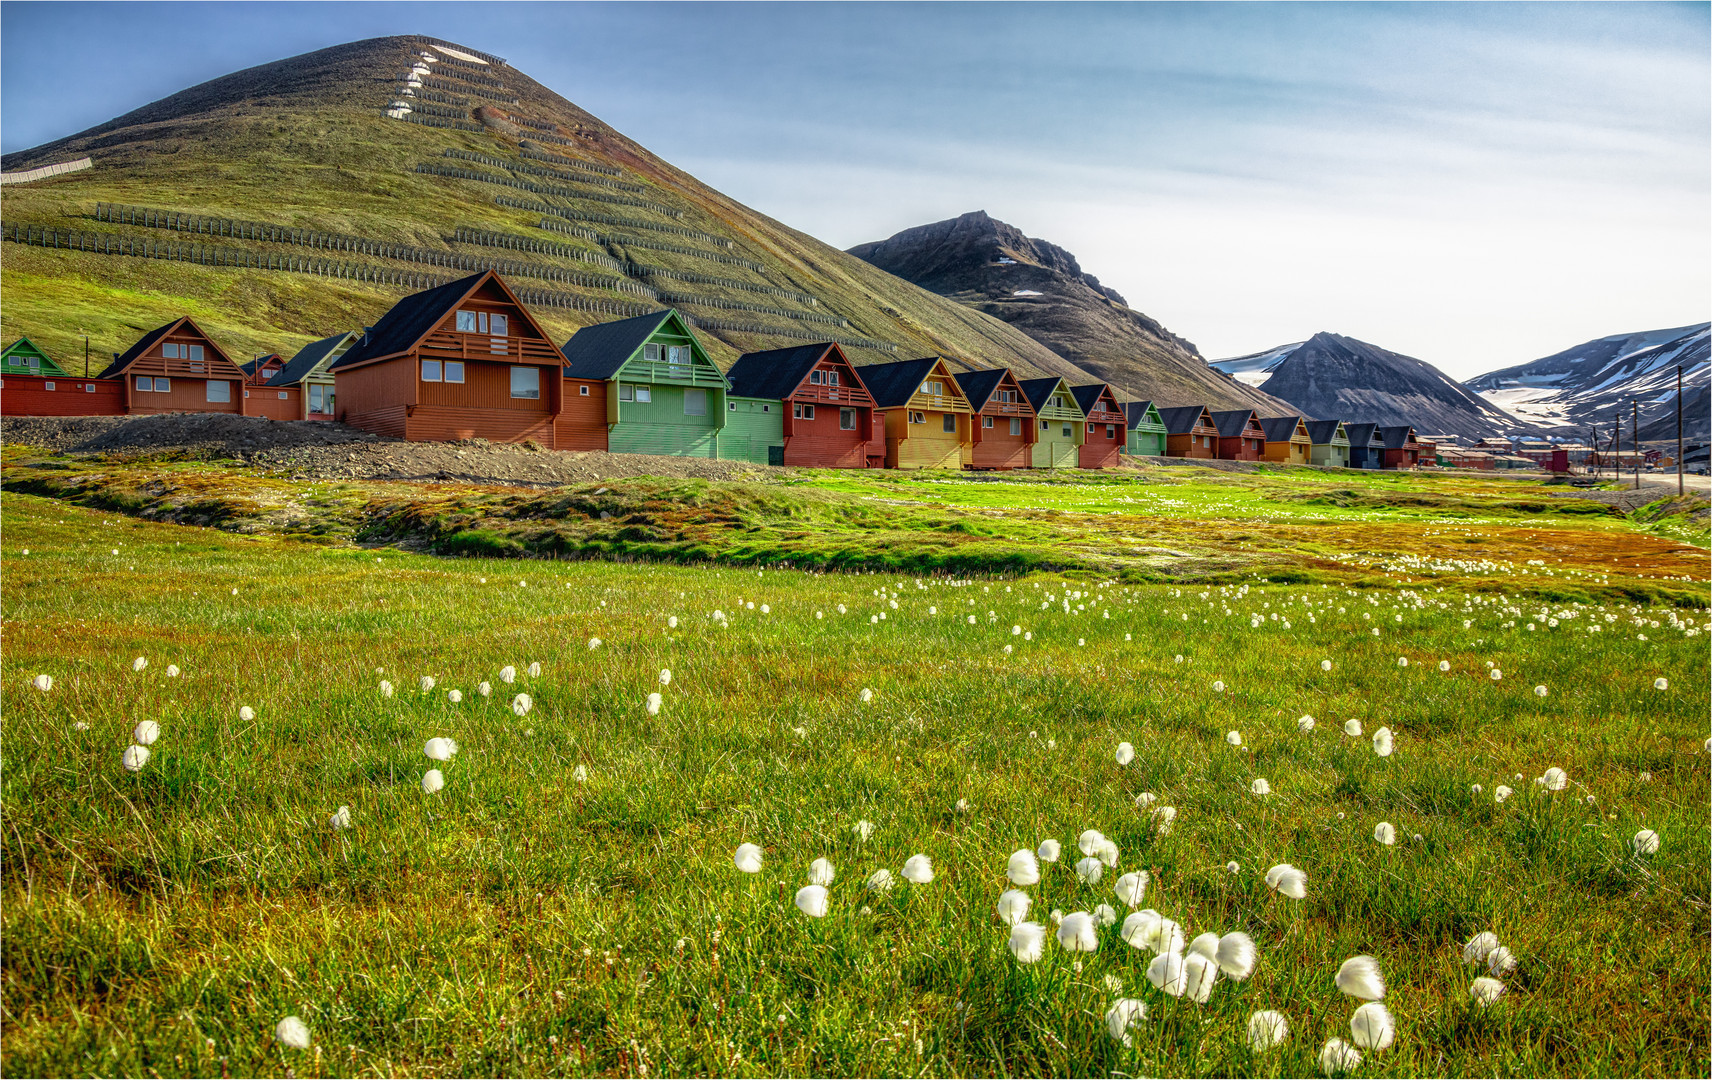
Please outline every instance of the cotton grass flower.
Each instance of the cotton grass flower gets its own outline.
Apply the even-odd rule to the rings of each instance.
[[[1635,834],[1632,840],[1632,847],[1637,855],[1651,855],[1657,852],[1660,846],[1660,837],[1656,831],[1649,829],[1642,829]]]
[[[602,645],[602,640],[598,637],[592,637],[588,639],[587,647],[591,650],[599,649]]]
[[[1043,841],[1035,852],[1041,861],[1049,863],[1055,863],[1060,859],[1062,848],[1060,842],[1055,839],[1048,839]]]
[[[1516,968],[1517,962],[1511,950],[1501,945],[1491,951],[1487,958],[1488,971],[1494,976],[1500,977],[1509,973]]]
[[[1075,872],[1079,880],[1084,884],[1092,885],[1097,884],[1103,873],[1104,867],[1100,859],[1090,856],[1078,861],[1075,865]]]
[[[460,689],[452,689],[447,694],[448,700],[453,704],[461,703],[463,696]]]
[[[329,823],[334,829],[341,830],[349,829],[351,825],[351,813],[348,805],[341,805],[334,814],[329,817]]]
[[[663,696],[658,692],[652,692],[646,697],[645,708],[647,715],[652,716],[658,715],[663,703]]]
[[[859,700],[864,704],[869,703],[873,700],[874,692],[868,688],[863,688],[859,695]]]
[[[528,693],[520,692],[514,698],[511,704],[511,708],[515,715],[521,718],[527,715],[533,707],[532,697]]]
[[[901,875],[912,884],[923,885],[930,883],[934,880],[934,873],[930,859],[927,855],[918,853],[911,856],[906,860],[901,871]]]
[[[1242,738],[1241,733],[1235,730],[1231,730],[1226,733],[1225,740],[1230,746],[1242,746]]]
[[[835,879],[836,873],[834,866],[827,858],[816,858],[810,865],[809,872],[809,879],[812,884],[825,886],[832,884]]]
[[[1502,680],[1502,671],[1497,668],[1493,668],[1489,673],[1489,678],[1494,682]]]
[[[742,843],[737,848],[734,854],[733,861],[736,868],[743,872],[752,874],[760,871],[763,863],[763,851],[758,845],[751,843]]]
[[[1500,803],[1504,802],[1513,792],[1511,788],[1507,786],[1501,785],[1495,789],[1495,802]]]
[[[1540,779],[1547,790],[1554,791],[1564,790],[1568,783],[1567,774],[1560,768],[1554,766],[1547,769]]]
[[[1339,1038],[1332,1038],[1326,1042],[1319,1056],[1319,1064],[1322,1072],[1329,1076],[1345,1074],[1352,1071],[1359,1066],[1362,1060],[1362,1055],[1355,1047]]]
[[[146,747],[139,745],[131,745],[122,754],[122,765],[126,770],[134,773],[140,772],[150,758],[151,753]]]
[[[1264,778],[1255,778],[1251,783],[1250,790],[1253,795],[1260,796],[1268,796],[1271,792],[1271,788],[1268,780]]]
[[[870,891],[880,894],[887,894],[891,892],[895,884],[895,878],[888,869],[881,868],[874,873],[866,880],[866,888]]]
[[[433,690],[436,684],[435,679],[431,676],[422,676],[419,680],[419,692],[423,693],[427,693]]]
[[[134,672],[139,672],[146,668],[148,664],[147,658],[138,655],[133,661],[131,666]]]
[[[860,842],[866,842],[872,835],[876,828],[874,824],[866,819],[861,819],[850,829]]]
[[[513,665],[508,665],[499,670],[498,676],[503,683],[510,684],[514,683],[517,675],[516,669]]]
[[[1115,924],[1117,920],[1116,912],[1110,905],[1102,903],[1096,906],[1092,914],[1097,926],[1103,928]]]
[[[582,764],[578,764],[572,772],[572,780],[578,783],[586,783],[589,775],[586,765]]]
[[[1344,723],[1343,728],[1344,733],[1348,736],[1357,738],[1362,735],[1362,725],[1358,719],[1351,718]]]
[[[1137,999],[1127,998],[1118,998],[1106,1013],[1106,1021],[1108,1032],[1112,1038],[1126,1047],[1134,1045],[1129,1030],[1142,1026],[1146,1012],[1145,1003]]]
[[[43,692],[51,691],[53,684],[53,676],[46,674],[38,674],[32,680],[31,685],[35,690]]]
[[[1000,896],[996,906],[996,911],[1000,919],[1007,924],[1014,927],[1026,920],[1031,901],[1027,894],[1019,890],[1005,890]]]
[[[1357,955],[1343,962],[1335,978],[1336,987],[1346,995],[1359,999],[1372,1001],[1382,999],[1385,995],[1385,987],[1382,972],[1376,959],[1367,955]]]
[[[1448,660],[1441,660],[1437,665],[1439,672],[1448,672],[1451,666]]]
[[[1501,945],[1497,935],[1489,931],[1483,931],[1475,935],[1464,945],[1462,954],[1465,962],[1474,963],[1480,963],[1485,962],[1490,953]]]
[[[491,697],[492,691],[492,686],[490,682],[484,680],[477,684],[477,692],[482,698]]]
[[[1324,672],[1329,672],[1332,668],[1332,661],[1328,659],[1323,659],[1320,663],[1320,669]]]
[[[1118,765],[1125,766],[1129,764],[1135,758],[1135,752],[1132,744],[1126,741],[1119,744],[1115,754],[1115,759]]]
[[[1534,689],[1534,693],[1537,697],[1544,698],[1548,695],[1549,691],[1545,685],[1537,685]]]
[[[383,698],[391,698],[394,694],[394,688],[392,683],[386,680],[382,680],[379,685],[379,692]]]
[[[1114,885],[1114,893],[1126,907],[1133,908],[1138,907],[1145,895],[1150,879],[1147,871],[1132,871],[1118,877]]]
[[[451,760],[458,750],[458,744],[450,738],[437,737],[427,741],[424,746],[424,754],[431,759],[444,762]]]
[[[421,784],[424,793],[432,795],[442,790],[445,785],[444,777],[439,769],[430,769],[423,777]]]
[[[795,895],[794,902],[798,909],[810,918],[822,918],[827,914],[829,899],[828,891],[823,885],[812,884],[800,888]]]
[[[1240,874],[1241,870],[1240,864],[1234,860],[1226,863],[1226,870],[1233,875]]]
[[[145,720],[138,723],[133,730],[132,737],[133,743],[144,746],[149,746],[158,740],[160,732],[159,724],[151,720]]]
[[[1183,957],[1183,998],[1202,1004],[1207,1002],[1218,977],[1218,968],[1215,960],[1202,954],[1191,953]]]
[[[1658,691],[1663,691],[1668,690],[1669,684],[1668,679],[1662,677],[1654,679],[1653,688]]]
[[[1372,734],[1372,746],[1376,755],[1382,757],[1388,757],[1392,754],[1394,747],[1394,737],[1390,727],[1382,727]]]
[[[1157,801],[1157,796],[1150,792],[1142,792],[1137,795],[1134,801],[1137,809],[1144,812],[1148,812],[1151,805]]]
[[[1410,665],[1407,657],[1399,657],[1397,661],[1397,666],[1400,668],[1406,668]]]
[[[239,707],[238,714],[240,721],[245,722],[252,722],[255,718],[255,713],[253,709],[247,705]]]
[[[1212,688],[1215,693],[1223,693],[1225,689],[1225,683],[1221,680],[1215,680],[1212,685]]]
[[[1297,719],[1296,723],[1299,729],[1303,732],[1309,732],[1313,730],[1316,725],[1316,719],[1310,715],[1304,715]]]
[[[1014,958],[1020,963],[1034,963],[1040,960],[1044,953],[1045,929],[1040,924],[1032,922],[1022,922],[1013,927],[1008,940],[1008,946]]]
[[[1474,1002],[1484,1008],[1488,1008],[1497,1003],[1506,991],[1505,985],[1499,980],[1484,976],[1474,978],[1470,988],[1471,996]]]
[[[1256,1053],[1261,1053],[1280,1045],[1288,1039],[1289,1027],[1285,1017],[1279,1012],[1272,1010],[1262,1010],[1251,1014],[1247,1024],[1247,1033],[1251,1050]]]
[[[1161,806],[1156,808],[1151,812],[1150,816],[1155,828],[1156,835],[1163,837],[1171,831],[1178,813],[1177,809],[1172,806]]]
[[[307,1026],[299,1017],[292,1015],[279,1020],[275,1028],[275,1036],[279,1043],[290,1049],[305,1050],[311,1046],[311,1035]]]
[[[1078,911],[1066,915],[1058,926],[1056,937],[1061,947],[1070,952],[1092,952],[1098,950],[1098,941],[1094,917],[1090,913]]]
[[[1089,829],[1082,832],[1078,838],[1078,848],[1084,856],[1094,856],[1106,839],[1102,833],[1094,829]]]
[[[1349,1021],[1353,1042],[1362,1049],[1377,1052],[1385,1050],[1392,1045],[1395,1035],[1395,1026],[1392,1018],[1385,1006],[1377,1001],[1370,1001],[1357,1009]]]
[[[1132,913],[1126,918],[1120,930],[1120,938],[1133,947],[1139,949],[1154,949],[1163,919],[1159,912],[1152,909],[1144,909]]]
[[[1286,863],[1273,866],[1267,872],[1265,879],[1267,887],[1291,899],[1303,899],[1305,895],[1306,874],[1292,865]]]
[[[1020,849],[1012,854],[1008,861],[1006,875],[1012,884],[1020,886],[1028,886],[1037,884],[1040,878],[1038,861],[1035,853],[1026,849]]]

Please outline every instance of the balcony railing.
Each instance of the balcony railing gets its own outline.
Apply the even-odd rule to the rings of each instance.
[[[563,364],[563,356],[552,343],[537,339],[520,337],[501,337],[459,332],[435,332],[422,342],[420,349],[425,358],[437,359],[487,360],[501,362],[550,363]]]

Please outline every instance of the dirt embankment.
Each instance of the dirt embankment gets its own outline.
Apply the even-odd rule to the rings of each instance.
[[[705,479],[739,479],[783,471],[763,465],[682,457],[555,451],[524,444],[491,444],[483,440],[442,443],[406,443],[330,422],[281,422],[219,414],[174,414],[130,417],[7,418],[0,428],[0,441],[78,455],[107,455],[120,459],[235,461],[291,479],[357,479],[454,482],[548,487],[585,481],[644,476]]]

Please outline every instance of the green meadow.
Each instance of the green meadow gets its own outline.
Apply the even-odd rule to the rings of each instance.
[[[7,1075],[1318,1075],[1327,1039],[1348,1039],[1356,1001],[1334,982],[1345,959],[1376,958],[1396,1036],[1351,1075],[1706,1075],[1709,1059],[1708,668],[1704,518],[1635,515],[1508,481],[1203,475],[1198,470],[1013,482],[804,474],[787,482],[620,481],[545,491],[292,481],[197,463],[54,461],[9,450],[0,539],[4,725],[0,878]],[[1195,935],[1247,933],[1259,955],[1246,979],[1219,976],[1204,1004],[1166,993],[1147,978],[1156,950],[1124,939],[1131,898]],[[1062,843],[1024,892],[1047,940],[1038,961],[1020,962],[996,906],[1013,852]],[[1054,914],[1100,916],[1092,952],[1061,945]],[[796,905],[816,858],[833,864],[823,918]],[[1514,969],[1464,961],[1463,944],[1485,930],[1502,940]],[[1284,1015],[1288,1038],[1257,1052],[1247,1022],[1258,1009]],[[1288,862],[1306,874],[1300,900],[1268,888],[1267,869]],[[1092,882],[1077,840],[1089,829],[1115,845]],[[1107,1016],[1118,1000],[1140,1001],[1146,1014],[1114,1039]],[[1496,977],[1504,992],[1487,1006],[1470,995],[1476,977]],[[1119,875],[1147,872],[1144,897],[1117,896]],[[293,1015],[309,1032],[301,1049],[275,1036]],[[733,865],[741,843],[762,849],[757,873]],[[122,760],[141,734],[149,755],[134,772]],[[914,855],[931,862],[932,881],[905,879]],[[455,740],[449,761],[425,756],[429,739]]]

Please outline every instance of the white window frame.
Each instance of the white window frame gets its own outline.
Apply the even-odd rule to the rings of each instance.
[[[206,383],[206,401],[210,403],[230,403],[232,399],[231,394],[231,383],[225,380],[209,379]],[[216,391],[216,387],[219,387],[218,396]]]
[[[51,380],[44,382],[44,390],[51,391],[56,390],[56,382]]]
[[[451,383],[461,384],[465,382],[465,363],[461,361],[445,361],[442,365],[442,382]]]
[[[1010,435],[1019,437],[1022,433],[1022,418],[1013,416],[1010,420]]]
[[[540,400],[542,392],[541,383],[541,369],[533,365],[510,365],[510,397],[515,400]],[[519,372],[528,372],[533,384],[532,388],[527,387],[520,389],[518,383]]]
[[[823,372],[821,369],[815,369],[810,372],[809,382],[814,385],[820,385],[824,383]]]
[[[683,392],[684,408],[684,416],[708,416],[708,391],[703,388],[685,388]],[[696,403],[700,407],[692,408],[692,403]]]
[[[956,413],[944,413],[942,420],[942,433],[956,434],[958,429]]]
[[[840,430],[852,431],[857,430],[857,410],[853,408],[844,408],[840,410]]]
[[[1112,424],[1107,424],[1106,427],[1105,437],[1108,439],[1116,439],[1116,426]]]
[[[908,423],[926,425],[925,412],[914,410],[908,410]]]
[[[585,397],[590,396],[590,387],[586,384],[579,384],[579,396]]]
[[[634,400],[638,403],[651,403],[651,385],[645,384],[634,384]]]
[[[1073,437],[1072,425],[1066,423],[1063,427],[1062,433],[1063,437]]]
[[[431,360],[421,360],[420,365],[420,381],[425,382],[443,382],[441,361]]]
[[[991,429],[995,427],[995,418],[990,415],[985,415],[983,418],[983,429]]]
[[[636,384],[620,383],[618,389],[618,400],[621,402],[633,402],[635,399],[634,393]]]

